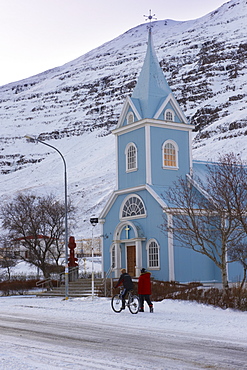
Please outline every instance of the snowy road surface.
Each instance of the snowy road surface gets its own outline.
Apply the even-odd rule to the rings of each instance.
[[[132,315],[127,311],[117,314],[111,311],[109,299],[72,299],[64,302],[60,298],[0,297],[0,369],[26,369],[122,369],[214,369],[247,369],[247,337],[246,330],[247,314],[230,310],[222,310],[187,302],[163,301],[155,304],[155,311],[153,315],[148,312]]]

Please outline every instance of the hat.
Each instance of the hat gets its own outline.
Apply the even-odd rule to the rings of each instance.
[[[141,270],[141,273],[145,273],[146,271],[145,267],[144,269],[143,267]]]

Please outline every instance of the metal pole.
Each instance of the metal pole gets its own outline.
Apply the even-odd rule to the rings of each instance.
[[[93,238],[93,230],[94,226],[92,226],[92,301],[94,298],[94,253]]]
[[[93,247],[94,242],[93,237],[93,228],[95,227],[98,222],[98,218],[94,217],[91,217],[90,220],[92,227],[92,301],[94,298],[94,251]]]
[[[67,213],[68,215],[67,196],[67,168],[65,159],[61,152],[55,147],[35,137],[30,135],[26,135],[25,137],[30,140],[36,141],[47,146],[52,148],[53,149],[58,152],[62,159],[64,164],[64,187],[65,207],[65,300],[69,299],[68,298],[69,290],[68,267],[68,220]]]
[[[64,165],[64,172],[65,192],[65,236],[65,297],[66,301],[68,299],[69,291],[69,277],[68,272],[69,274],[68,261],[68,219],[67,215],[68,215],[67,196],[67,178],[66,163],[64,157],[61,155],[63,159]]]

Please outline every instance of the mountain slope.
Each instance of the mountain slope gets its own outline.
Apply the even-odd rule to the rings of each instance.
[[[87,232],[89,216],[99,212],[114,186],[115,176],[115,159],[114,138],[109,133],[116,125],[125,97],[131,94],[142,65],[146,49],[147,35],[146,24],[134,28],[113,40],[69,63],[21,81],[0,87],[1,144],[0,165],[0,191],[1,199],[7,199],[18,191],[27,190],[35,190],[43,192],[56,192],[62,199],[63,189],[63,165],[56,153],[44,146],[28,144],[23,138],[26,133],[36,135],[54,145],[61,151],[66,159],[68,170],[69,194],[80,209],[77,233],[84,236]],[[216,159],[218,155],[232,150],[247,160],[247,153],[245,146],[247,131],[247,86],[246,67],[247,45],[246,41],[247,21],[247,0],[231,0],[215,11],[199,19],[185,22],[178,22],[170,20],[158,21],[153,24],[153,38],[157,55],[169,84],[186,115],[196,127],[193,145],[193,154],[196,159]]]

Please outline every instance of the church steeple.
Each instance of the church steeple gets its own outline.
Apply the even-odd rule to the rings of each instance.
[[[159,64],[155,51],[152,38],[152,28],[150,25],[148,32],[148,42],[146,54],[141,71],[131,97],[127,97],[117,124],[117,128],[119,128],[142,120],[151,119],[162,121],[166,121],[184,124],[188,124],[188,121],[175,98],[167,82],[162,69]]]
[[[150,25],[148,32],[148,43],[147,50],[143,65],[135,87],[131,97],[127,97],[117,124],[117,129],[121,127],[128,126],[128,127],[132,124],[146,120],[152,119],[165,122],[171,122],[184,124],[188,125],[188,121],[175,98],[170,87],[167,82],[164,74],[160,65],[154,49],[152,34],[152,28]]]
[[[150,26],[148,34],[148,45],[146,54],[143,66],[138,79],[137,84],[134,89],[132,96],[132,100],[140,114],[141,118],[154,118],[155,114],[161,105],[164,101],[172,92],[166,80],[162,70],[160,66],[154,49],[152,37],[152,31]],[[136,100],[137,98],[140,104],[136,104]]]

